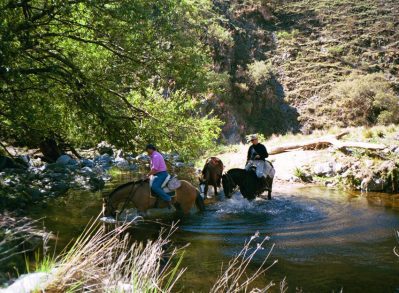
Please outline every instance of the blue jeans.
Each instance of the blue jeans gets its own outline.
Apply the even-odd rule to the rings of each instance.
[[[160,172],[154,175],[154,179],[152,185],[152,191],[162,199],[165,201],[170,202],[171,200],[171,196],[167,194],[167,193],[163,191],[162,187],[161,187],[166,178],[167,178],[168,174],[166,171],[162,171],[164,172]]]

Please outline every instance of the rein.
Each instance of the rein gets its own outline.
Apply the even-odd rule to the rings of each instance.
[[[137,185],[145,182],[145,180],[137,180],[139,181],[135,181],[131,182],[131,189],[128,196],[125,201],[123,205],[121,210],[119,211],[119,215],[120,214],[124,211],[127,206],[131,201],[133,198],[135,194],[134,190]],[[109,198],[110,202],[109,204],[113,211],[114,211],[114,206],[113,208],[111,198]]]
[[[226,175],[231,184],[235,186],[233,187],[232,188],[232,193],[236,191],[237,189],[238,184],[234,181],[231,175],[227,172]]]

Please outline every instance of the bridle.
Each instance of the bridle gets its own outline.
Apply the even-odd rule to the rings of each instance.
[[[127,206],[133,199],[136,192],[135,192],[134,188],[145,181],[146,180],[138,180],[140,181],[135,181],[131,183],[131,188],[129,192],[129,194],[124,203],[121,210],[120,210],[118,214],[120,214],[125,210]],[[108,199],[106,199],[106,203],[108,211],[110,208],[113,214],[117,210],[113,207],[111,199],[111,196],[108,196]]]

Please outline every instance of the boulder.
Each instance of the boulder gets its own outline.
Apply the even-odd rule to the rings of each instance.
[[[64,165],[69,165],[76,164],[76,161],[72,159],[69,155],[61,155],[56,161],[57,164]]]
[[[8,287],[4,289],[0,289],[0,292],[18,292],[22,293],[35,292],[39,292],[44,291],[52,275],[50,273],[40,272],[35,272],[37,273],[32,273],[20,276],[13,284]]]
[[[63,193],[67,191],[69,188],[70,187],[68,183],[62,181],[58,182],[54,183],[55,184],[51,187],[51,191]]]
[[[117,149],[116,156],[114,157],[119,158],[124,158],[124,154],[123,150],[119,149],[118,151]]]
[[[104,166],[102,167],[107,167],[111,165],[112,161],[112,159],[110,155],[108,154],[104,154],[100,156],[99,156],[94,159],[94,162],[98,164]]]
[[[129,168],[129,163],[126,159],[119,157],[117,157],[114,161],[116,167],[117,167],[124,170],[128,170]]]
[[[93,169],[87,166],[79,170],[79,173],[82,174],[86,176],[94,176],[94,174]]]
[[[102,178],[92,177],[89,179],[90,189],[91,191],[95,191],[100,190],[105,186],[105,183],[103,179]]]
[[[79,162],[82,167],[87,167],[92,168],[94,167],[94,163],[93,160],[87,159],[81,159]]]
[[[16,163],[14,160],[6,156],[0,155],[0,171],[6,169],[12,169],[21,168],[21,165]]]
[[[137,158],[134,158],[138,161],[149,161],[150,159],[150,157],[146,154],[141,154],[135,157]]]
[[[341,163],[335,163],[333,166],[333,170],[335,174],[341,174],[347,171],[348,170],[348,166]]]
[[[45,163],[39,158],[31,158],[29,162],[31,167],[42,167]]]
[[[385,187],[385,182],[383,179],[379,178],[371,177],[373,178],[368,177],[370,178],[364,178],[362,181],[360,186],[361,190],[361,191],[370,192],[377,192],[384,191]]]
[[[335,172],[334,171],[334,163],[332,162],[325,162],[327,163],[322,163],[316,164],[313,168],[313,173],[318,176],[329,177],[330,177],[334,176]]]

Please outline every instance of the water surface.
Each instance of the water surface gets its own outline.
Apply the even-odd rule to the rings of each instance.
[[[179,246],[191,243],[185,253],[183,265],[189,267],[177,286],[184,292],[207,292],[219,273],[222,263],[227,263],[242,247],[245,241],[259,231],[260,237],[269,236],[265,251],[261,251],[249,269],[249,273],[253,272],[260,263],[274,242],[275,246],[269,264],[276,258],[279,262],[257,281],[258,286],[264,285],[273,280],[277,285],[286,276],[290,293],[301,287],[306,292],[337,292],[343,288],[345,292],[399,292],[399,260],[393,253],[393,248],[397,244],[394,233],[399,227],[399,195],[365,194],[332,190],[316,187],[277,189],[272,201],[260,200],[249,202],[236,193],[232,199],[222,199],[208,204],[205,212],[181,220],[178,231],[172,237],[173,244]],[[46,207],[35,207],[30,215],[35,218],[46,217],[43,221],[48,229],[59,233],[58,250],[81,233],[87,222],[98,214],[101,208],[101,193],[92,193],[84,191],[71,191],[67,196],[49,201]],[[156,237],[161,225],[153,222],[140,225],[134,229],[135,238],[140,239]],[[116,185],[130,179],[124,175],[116,182],[110,184],[104,192],[108,192]],[[171,223],[171,217],[164,217],[159,220],[167,225]]]

